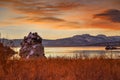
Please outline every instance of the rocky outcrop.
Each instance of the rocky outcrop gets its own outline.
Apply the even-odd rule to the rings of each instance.
[[[21,44],[20,54],[21,58],[27,58],[25,59],[34,58],[45,58],[44,52],[44,48],[42,44],[42,38],[35,32],[36,33],[31,33],[31,32],[27,35],[29,36],[25,36]]]

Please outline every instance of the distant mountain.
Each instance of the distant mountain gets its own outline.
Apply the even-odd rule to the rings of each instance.
[[[81,35],[76,35],[72,37],[65,38],[53,40],[49,40],[45,39],[43,41],[43,45],[45,46],[54,47],[52,46],[56,47],[69,46],[71,47],[74,46],[102,46],[111,45],[120,46],[120,36],[109,36],[101,35],[93,36],[88,34],[85,34]],[[16,39],[10,40],[4,39],[4,44],[6,44],[10,41],[13,41],[15,47],[16,46],[20,46],[20,44],[22,40],[23,39]]]
[[[72,37],[60,39],[54,40],[52,40],[48,41],[50,40],[44,41],[43,40],[43,44],[46,46],[100,46],[113,45],[120,46],[120,36],[108,36],[102,35],[92,36],[88,34],[85,34],[81,35],[76,35]]]

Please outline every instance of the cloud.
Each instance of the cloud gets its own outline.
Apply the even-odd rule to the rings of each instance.
[[[19,20],[26,21],[30,22],[28,21],[37,22],[59,22],[57,23],[62,22],[67,22],[65,20],[60,18],[54,17],[43,17],[35,16],[31,17],[27,16],[23,16],[19,17],[11,18],[11,20]]]
[[[114,9],[110,9],[105,11],[102,13],[96,14],[95,13],[94,18],[98,18],[111,21],[114,22],[120,23],[120,10]]]
[[[111,10],[103,11],[105,12],[100,13],[99,12],[104,9],[109,9],[112,7],[114,8],[117,4],[118,6],[120,5],[116,2],[119,2],[119,0],[103,0],[105,1],[97,0],[61,0],[0,0],[0,7],[4,7],[15,13],[17,13],[17,15],[15,16],[11,16],[13,24],[19,22],[21,22],[21,24],[34,24],[38,25],[42,23],[43,24],[50,26],[52,28],[69,29],[75,29],[98,28],[104,29],[104,27],[107,29],[111,28],[110,29],[114,28],[115,24],[114,26],[112,23],[113,27],[106,22],[102,22],[102,24],[101,26],[101,22],[97,21],[96,23],[95,21],[91,22],[93,14],[95,14],[93,18],[99,18],[100,20],[106,20],[111,21],[117,23],[119,23],[120,21],[120,14],[119,16],[120,11],[116,8]],[[111,6],[111,5],[115,5],[115,6]],[[21,17],[22,16],[20,15],[25,15],[23,16]],[[18,16],[20,16],[20,17],[15,17]],[[97,14],[95,13],[99,13],[99,14]],[[54,26],[51,26],[52,24]],[[45,26],[44,26],[44,27],[48,28]],[[7,24],[9,24],[8,22]],[[17,24],[16,26],[18,26]],[[81,23],[78,23],[79,22]],[[90,23],[92,24],[89,24]]]
[[[96,29],[94,28],[99,29],[103,29],[106,30],[104,29],[113,30],[120,30],[120,25],[119,27],[120,24],[118,23],[111,23],[108,21],[95,21],[88,25],[88,28],[92,28]]]
[[[73,0],[68,1],[60,0],[61,1],[57,0],[0,0],[0,5],[4,6],[4,7],[8,6],[7,7],[11,8],[17,12],[19,12],[25,14],[29,14],[33,15],[31,14],[37,15],[44,16],[48,15],[46,16],[52,15],[61,14],[61,11],[68,10],[72,10],[70,9],[75,8],[80,5],[76,2],[73,2]]]
[[[53,28],[64,30],[69,30],[78,29],[82,29],[83,28],[79,22],[65,22],[64,24],[56,25],[58,26],[53,26]]]
[[[65,22],[65,20],[63,19],[58,18],[54,17],[34,17],[27,19],[28,21],[39,22],[55,22],[53,23],[57,22],[57,23],[61,22]]]
[[[118,6],[116,7],[120,8],[120,0],[113,0],[113,2],[115,5],[113,6]]]

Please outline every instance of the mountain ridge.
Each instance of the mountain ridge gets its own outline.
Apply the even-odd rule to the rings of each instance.
[[[44,46],[55,47],[65,47],[63,46],[69,47],[67,46],[71,47],[74,46],[72,47],[79,46],[102,46],[111,45],[120,46],[120,36],[107,36],[102,34],[96,35],[98,36],[93,36],[89,34],[85,34],[81,35],[75,35],[71,37],[64,38],[52,40],[47,39],[43,39],[43,44]],[[5,39],[1,39],[1,41],[4,41],[4,45],[8,45],[8,42],[13,41],[15,47],[16,45],[16,47],[20,46],[20,44],[22,40],[23,39],[10,39],[12,40]]]

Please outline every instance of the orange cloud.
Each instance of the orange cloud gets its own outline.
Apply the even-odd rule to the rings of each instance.
[[[46,16],[60,14],[60,11],[67,10],[72,10],[70,9],[75,8],[80,5],[76,2],[72,2],[71,4],[71,1],[65,1],[51,0],[36,0],[38,1],[32,0],[1,0],[0,3],[0,5],[5,6],[3,7],[8,6],[14,10],[18,12],[20,12],[24,14],[28,14],[41,15],[43,16],[46,15],[44,16],[48,15]]]
[[[119,14],[118,12],[116,17],[116,15],[110,15],[110,13],[109,12],[105,12],[103,13],[97,14],[98,11],[96,10],[100,10],[101,11],[103,7],[108,8],[112,7],[108,5],[116,4],[118,3],[112,3],[115,1],[117,2],[119,0],[108,0],[103,1],[99,0],[95,1],[97,0],[90,1],[90,0],[55,0],[0,0],[0,6],[2,7],[6,7],[18,14],[21,15],[21,14],[25,14],[25,16],[19,17],[13,17],[9,20],[13,20],[13,24],[19,22],[29,24],[49,24],[53,25],[49,27],[53,28],[62,29],[87,29],[91,28],[108,29],[119,29],[120,24],[116,23],[111,23],[104,21],[107,19],[108,21],[108,19],[115,22],[120,22],[118,21],[120,20],[116,19]],[[99,18],[102,20],[95,20],[90,16],[93,15],[95,16],[93,17]],[[75,17],[71,17],[71,15],[74,15],[76,11],[76,13],[78,13]],[[68,16],[69,14],[69,17],[67,18],[64,17]],[[107,1],[109,1],[109,3],[110,4],[106,4],[108,3]],[[92,14],[95,13],[96,15]],[[108,6],[106,7],[105,7],[106,5]],[[46,25],[45,27],[47,28]],[[96,6],[97,5],[99,6]],[[105,16],[106,15],[108,16]],[[7,25],[7,22],[6,23]]]
[[[96,20],[92,22],[89,24],[90,29],[91,28],[94,28],[103,29],[116,30],[120,30],[120,23],[112,23],[108,21],[102,20]]]
[[[59,22],[57,23],[61,22],[65,22],[65,20],[63,19],[58,18],[54,17],[33,17],[27,20],[30,20],[28,21],[39,22]]]
[[[60,24],[52,27],[56,29],[66,30],[70,30],[83,29],[84,27],[78,22],[65,22],[64,24]]]

